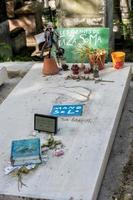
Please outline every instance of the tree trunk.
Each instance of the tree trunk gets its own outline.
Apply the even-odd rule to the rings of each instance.
[[[133,29],[131,20],[130,15],[130,11],[131,13],[130,7],[129,0],[120,0],[121,14],[122,18],[123,28],[124,37],[126,40],[129,36],[131,38],[133,33],[132,29]]]

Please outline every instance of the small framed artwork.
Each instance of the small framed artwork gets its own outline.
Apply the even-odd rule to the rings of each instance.
[[[34,130],[41,131],[45,132],[52,133],[56,134],[57,132],[57,121],[58,121],[56,116],[46,115],[38,114],[34,114]]]
[[[11,152],[11,158],[10,156],[11,163],[13,166],[17,166],[29,164],[38,164],[42,162],[41,155],[41,151],[40,138],[33,138],[31,139],[14,140],[12,141]]]

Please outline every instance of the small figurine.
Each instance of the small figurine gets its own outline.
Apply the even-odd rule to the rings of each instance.
[[[57,51],[59,51],[58,40],[59,35],[54,30],[52,22],[49,22],[47,25],[44,35],[45,40],[41,50],[41,54],[40,57],[43,58],[43,55],[45,50],[48,50],[49,54],[48,55],[49,59],[51,56],[51,50],[54,43],[55,46]],[[57,41],[54,40],[54,36],[56,36],[57,40]]]
[[[53,45],[55,46],[56,50],[56,58],[59,66],[61,66],[63,70],[67,70],[68,68],[68,67],[65,62],[64,55],[65,50],[63,48],[59,47],[58,40],[59,42],[59,35],[53,27],[52,21],[51,23],[50,21],[47,25],[46,29],[44,34],[45,40],[44,44],[43,44],[41,52],[40,57],[43,58],[44,51],[48,51],[48,58],[51,58],[51,53]]]

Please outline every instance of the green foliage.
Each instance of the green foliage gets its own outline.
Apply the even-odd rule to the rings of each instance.
[[[5,49],[10,50],[10,45],[6,43],[0,43],[0,47],[1,47]]]
[[[90,45],[88,43],[82,44],[79,43],[75,49],[76,54],[80,57],[81,61],[84,62],[87,58],[88,60],[88,54],[94,51],[94,49],[90,47]]]
[[[120,27],[122,35],[124,35],[124,39],[128,39],[126,38],[130,37],[130,24],[128,23],[120,23]]]
[[[106,53],[105,49],[101,49],[97,48],[97,49],[90,47],[90,45],[86,44],[82,45],[78,45],[78,46],[75,50],[76,52],[80,57],[83,63],[85,60],[86,59],[90,57],[91,56],[92,58],[92,55],[95,60],[96,61],[97,59],[101,59],[101,55],[106,54]]]
[[[50,22],[51,21],[55,27],[56,25],[57,27],[58,22],[57,19],[57,15],[56,10],[51,10],[50,8],[46,8],[43,10],[43,14],[45,18],[46,22]]]
[[[32,61],[32,60],[31,56],[25,56],[17,55],[12,57],[12,61]]]
[[[10,61],[11,59],[11,48],[9,44],[5,43],[0,43],[0,62]]]
[[[0,62],[13,61],[32,61],[31,53],[33,52],[34,48],[33,49],[31,48],[32,49],[28,48],[23,49],[18,53],[20,54],[14,55],[12,57],[12,51],[10,45],[9,45],[5,43],[0,43]]]
[[[80,58],[83,63],[86,58],[87,58],[86,49],[83,45],[83,47],[77,47],[75,50],[76,53]]]
[[[11,61],[11,57],[9,57],[5,55],[0,55],[0,62],[2,62]]]
[[[128,18],[124,19],[114,19],[113,24],[117,26],[119,29],[120,34],[123,35],[125,40],[130,39],[132,39],[133,37],[133,12],[129,10],[128,13]]]

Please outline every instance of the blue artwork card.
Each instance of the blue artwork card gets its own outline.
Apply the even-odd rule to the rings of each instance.
[[[77,104],[73,105],[54,105],[51,112],[51,115],[58,116],[81,116],[82,114],[83,109],[83,105],[81,104]]]
[[[34,164],[41,163],[41,151],[40,140],[39,138],[35,138],[33,139],[16,140],[14,140],[12,141],[11,154],[11,162],[13,166],[29,164]]]

